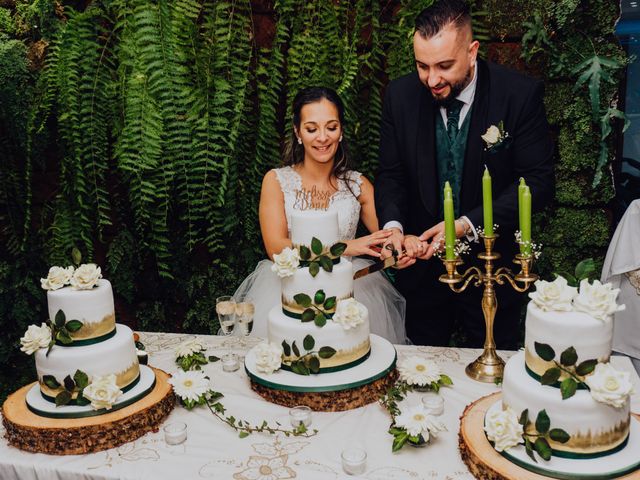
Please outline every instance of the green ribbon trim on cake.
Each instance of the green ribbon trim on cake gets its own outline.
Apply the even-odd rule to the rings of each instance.
[[[110,332],[101,336],[89,339],[77,340],[74,339],[72,343],[68,344],[64,344],[58,340],[54,343],[59,346],[69,347],[73,347],[86,346],[95,344],[100,343],[111,338],[117,334],[115,326],[114,329]]]
[[[366,354],[361,357],[360,358],[346,364],[341,365],[333,367],[320,368],[319,372],[320,374],[325,373],[329,373],[342,371],[358,365],[365,361],[370,355],[371,349],[369,349]],[[281,369],[287,371],[292,371],[291,367],[285,364],[281,364]]]
[[[525,361],[525,368],[530,377],[538,381],[540,381],[542,377],[529,368]],[[580,390],[589,390],[586,384],[582,383],[578,383],[577,385],[577,389]],[[547,385],[553,387],[559,389],[561,386],[561,382],[557,381],[552,384]]]
[[[28,409],[37,415],[50,418],[62,419],[85,418],[97,416],[101,415],[122,409],[136,402],[144,397],[153,390],[156,384],[156,379],[154,374],[154,379],[151,385],[142,392],[121,403],[114,404],[110,410],[103,409],[72,413],[70,412],[49,412],[43,411],[32,406],[27,402],[26,402]]]
[[[128,385],[120,389],[123,394],[132,389],[139,383],[141,376],[139,373],[135,380]],[[55,397],[50,396],[46,394],[41,391],[41,396],[46,400],[51,403],[55,403]],[[75,398],[65,405],[71,405],[78,406]]]
[[[298,393],[319,393],[344,390],[361,387],[362,386],[367,385],[389,374],[395,368],[397,360],[397,351],[394,355],[394,359],[390,366],[379,373],[363,380],[356,382],[330,386],[331,387],[306,387],[286,386],[268,381],[258,377],[249,371],[245,363],[245,371],[250,379],[252,381],[263,386],[276,390]]]
[[[288,317],[300,320],[302,319],[302,314],[293,312],[286,310],[283,306],[282,311]],[[326,319],[331,319],[333,316],[335,312],[333,313],[325,313],[323,312]],[[311,323],[313,322],[308,322]]]
[[[300,260],[299,262],[299,266],[305,268],[303,267],[308,267],[313,260]],[[337,265],[340,261],[340,258],[342,257],[338,257],[334,258],[331,258],[331,261],[333,265]]]
[[[619,445],[611,449],[602,452],[592,453],[579,453],[563,451],[552,449],[552,455],[560,458],[571,459],[591,459],[598,458],[610,455],[615,453],[623,449],[627,445],[629,436],[627,436],[624,441]]]

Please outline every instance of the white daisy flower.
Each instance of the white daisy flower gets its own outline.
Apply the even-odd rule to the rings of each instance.
[[[428,441],[431,436],[436,437],[439,432],[446,431],[445,425],[434,417],[426,412],[422,406],[414,406],[403,411],[395,419],[395,425],[406,430],[409,435],[415,436],[422,435],[425,441]]]
[[[398,372],[399,370],[401,380],[411,385],[426,386],[434,382],[438,382],[442,373],[440,367],[434,362],[418,356],[410,356],[398,362]]]
[[[184,401],[191,400],[196,401],[210,389],[209,380],[202,371],[177,371],[168,382],[173,385],[174,392]]]
[[[175,350],[176,357],[185,357],[193,354],[198,353],[205,349],[204,347],[198,340],[192,339],[184,342],[177,346]]]

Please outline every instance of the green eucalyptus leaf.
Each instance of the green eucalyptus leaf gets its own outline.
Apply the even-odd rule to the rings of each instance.
[[[570,439],[570,435],[565,431],[562,429],[556,428],[549,430],[549,438],[554,441],[561,443],[565,443]]]
[[[299,253],[301,260],[306,261],[310,259],[311,257],[311,252],[309,248],[307,246],[301,245],[299,248]]]
[[[325,255],[323,255],[318,258],[321,267],[327,272],[332,272],[333,268],[333,263],[329,257]]]
[[[576,367],[576,371],[577,375],[581,376],[585,376],[593,372],[598,362],[596,359],[590,359],[582,362]]]
[[[61,387],[61,385],[53,375],[44,375],[42,380],[45,385],[51,389],[57,389]]]
[[[72,398],[71,393],[65,390],[62,391],[56,395],[55,400],[55,405],[57,406],[61,406],[66,405],[70,402]]]
[[[560,362],[563,366],[567,366],[567,367],[575,365],[577,361],[578,357],[575,349],[572,345],[565,350],[561,353]]]
[[[307,294],[303,293],[299,293],[299,294],[294,295],[294,301],[299,305],[306,308],[310,306],[311,304],[311,299]]]
[[[89,383],[88,377],[86,373],[80,370],[76,370],[73,379],[75,383],[80,390],[84,389]]]
[[[301,318],[301,321],[307,323],[305,322],[310,322],[314,320],[315,318],[315,312],[312,308],[308,308],[303,311]]]
[[[73,339],[70,336],[66,329],[63,327],[58,331],[55,338],[65,345],[67,345],[73,343]]]
[[[570,377],[565,379],[561,382],[560,387],[562,395],[563,400],[572,397],[575,393],[577,389],[578,383],[572,378]]]
[[[535,423],[535,426],[538,433],[543,434],[547,433],[550,427],[550,420],[548,415],[544,409],[538,413]]]
[[[553,367],[545,371],[540,380],[541,385],[551,385],[555,384],[558,380],[561,374],[561,369],[557,367]]]
[[[525,428],[529,420],[528,415],[528,409],[524,409],[526,410],[523,410],[519,418],[519,424],[523,426]]]
[[[74,381],[70,375],[68,375],[63,379],[64,386],[66,390],[71,392],[75,389],[76,385]]]
[[[395,436],[393,441],[392,448],[392,452],[396,452],[400,450],[407,442],[409,438],[409,434],[405,431],[403,431],[403,432]]]
[[[328,311],[334,309],[336,306],[336,298],[337,297],[333,296],[328,298],[324,301],[324,306],[323,304],[324,309]]]
[[[319,327],[323,327],[325,326],[327,322],[326,317],[322,312],[316,312],[314,320],[315,325]]]
[[[534,342],[534,345],[536,353],[539,357],[546,361],[552,361],[555,357],[555,352],[550,345],[536,342]]]
[[[315,342],[314,338],[310,335],[306,335],[303,341],[303,346],[306,351],[312,351],[315,345]]]
[[[441,374],[440,377],[439,383],[442,385],[444,385],[448,386],[453,385],[453,382],[451,378],[445,374]]]
[[[321,347],[318,353],[319,357],[323,359],[328,359],[334,356],[336,352],[337,351],[333,348],[329,346],[323,346],[325,347]]]
[[[314,298],[314,302],[316,305],[320,305],[324,303],[326,296],[325,292],[321,289],[316,292]]]
[[[64,326],[66,322],[66,317],[64,313],[60,308],[56,313],[54,322],[56,327],[60,327],[59,328]]]
[[[294,340],[291,347],[293,352],[296,357],[300,357],[300,351],[295,341]]]
[[[311,372],[315,374],[319,373],[320,369],[320,361],[318,357],[314,355],[314,356],[309,357],[308,362],[308,367]]]
[[[320,268],[319,263],[316,261],[314,261],[309,264],[309,272],[311,275],[311,276],[315,278],[319,272]]]
[[[291,355],[291,349],[290,345],[285,341],[287,340],[283,340],[282,344],[281,344],[283,349],[284,355],[288,357]]]
[[[534,446],[535,451],[546,461],[550,460],[552,451],[546,439],[539,436],[535,441]]]
[[[246,431],[240,431],[239,434],[239,438],[245,438],[249,436],[250,434]]]
[[[330,247],[330,254],[334,257],[338,257],[342,255],[345,251],[347,246],[346,243],[341,242],[337,242],[339,243],[336,243]]]
[[[311,248],[312,252],[316,255],[321,255],[323,248],[323,246],[321,242],[318,238],[314,237],[313,236],[311,243]]]
[[[69,320],[65,325],[65,327],[69,332],[74,333],[81,329],[83,325],[82,321],[76,320]]]

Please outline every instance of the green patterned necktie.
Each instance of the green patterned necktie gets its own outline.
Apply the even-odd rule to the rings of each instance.
[[[447,132],[449,139],[452,144],[454,143],[458,133],[459,128],[458,127],[460,115],[461,110],[464,104],[463,102],[455,98],[446,109],[447,113]]]

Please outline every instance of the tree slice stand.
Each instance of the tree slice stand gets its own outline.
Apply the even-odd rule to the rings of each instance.
[[[150,393],[131,405],[116,411],[93,417],[68,419],[58,419],[39,416],[28,409],[25,398],[33,383],[21,388],[9,396],[3,406],[3,423],[6,430],[6,439],[10,445],[29,452],[62,455],[91,453],[109,449],[134,440],[151,431],[157,431],[159,426],[173,409],[175,400],[171,385],[168,383],[169,375],[161,370],[153,368],[156,378],[156,385]]]
[[[460,419],[459,444],[459,449],[462,459],[470,471],[476,478],[484,480],[537,480],[548,479],[549,477],[532,472],[516,465],[496,451],[486,438],[484,430],[484,420],[486,412],[494,403],[500,399],[501,393],[495,393],[479,399],[466,407]],[[617,478],[623,480],[640,480],[640,470]]]

